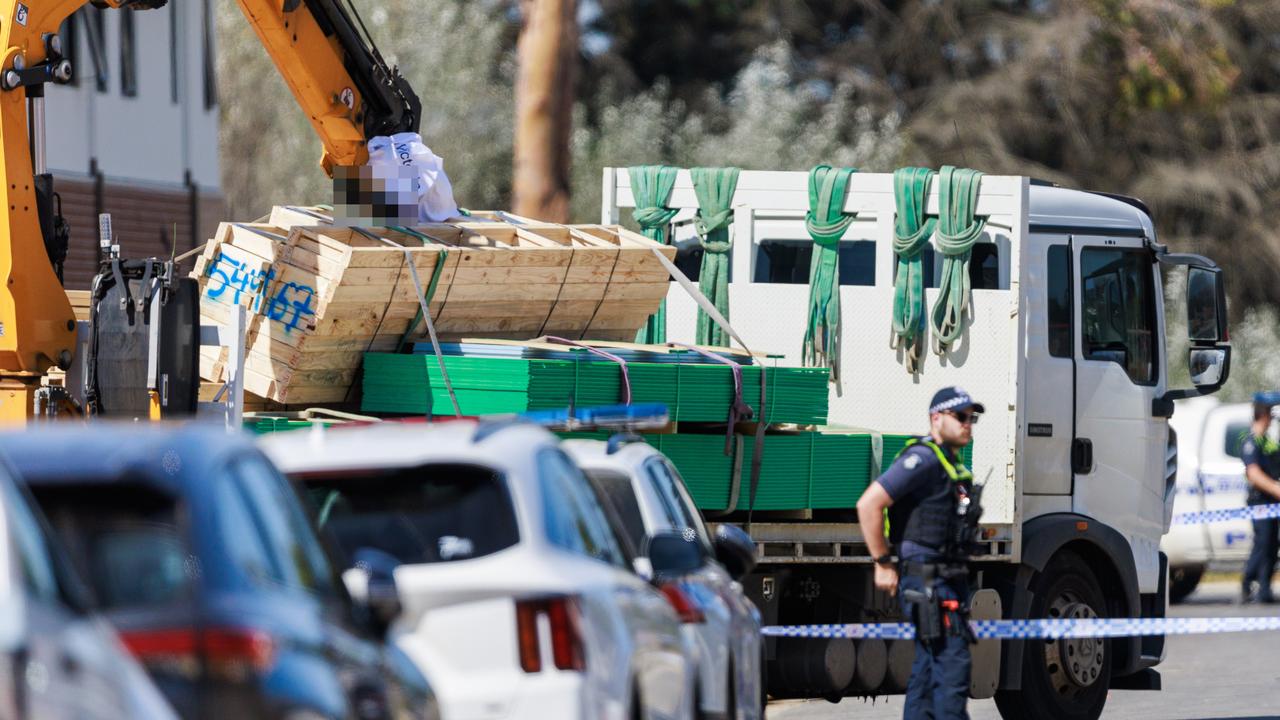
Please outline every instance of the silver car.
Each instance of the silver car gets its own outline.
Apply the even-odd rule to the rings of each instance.
[[[676,532],[699,547],[704,560],[696,570],[681,577],[680,586],[696,606],[685,613],[684,637],[687,654],[693,659],[698,677],[697,693],[699,717],[747,720],[764,717],[762,672],[761,615],[737,581],[754,565],[752,544],[746,535],[733,526],[721,525],[713,538],[708,532],[680,476],[668,458],[636,436],[616,436],[610,440],[568,440],[562,444],[595,485],[598,492],[609,500],[632,544],[643,551],[655,537]]]

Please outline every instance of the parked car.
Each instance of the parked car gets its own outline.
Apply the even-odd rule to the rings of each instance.
[[[176,717],[171,707],[118,639],[109,624],[93,611],[89,594],[76,577],[44,521],[25,492],[15,484],[8,463],[0,462],[0,679],[0,717],[51,720],[114,720],[120,718],[167,720]]]
[[[292,488],[248,439],[213,429],[97,425],[91,428],[60,428],[0,436],[0,449],[11,457],[109,619],[176,709],[186,718],[439,718],[429,686],[413,664],[380,637],[389,618],[378,616],[370,606],[354,606],[326,556]]]
[[[1220,404],[1213,396],[1180,401],[1170,423],[1178,438],[1178,451],[1174,515],[1195,511],[1232,509],[1245,507],[1248,488],[1240,448],[1250,429],[1253,409],[1249,403]],[[1161,548],[1168,556],[1170,577],[1169,594],[1171,602],[1181,602],[1194,591],[1204,573],[1208,569],[1237,572],[1242,570],[1252,543],[1252,522],[1246,518],[1219,522],[1173,525],[1162,540]]]
[[[565,449],[612,505],[634,546],[648,550],[651,538],[673,532],[692,542],[698,553],[697,570],[681,576],[679,585],[696,605],[695,621],[684,625],[685,648],[697,667],[699,711],[706,716],[749,719],[764,717],[762,668],[761,615],[737,581],[754,567],[754,549],[749,537],[732,525],[719,526],[715,535],[710,535],[677,470],[662,453],[635,436],[619,435],[609,440],[565,440]]]
[[[355,560],[361,548],[389,555],[404,612],[392,630],[403,649],[436,681],[444,714],[451,720],[506,718],[665,719],[692,716],[692,673],[682,654],[679,617],[665,596],[635,575],[586,479],[550,433],[530,423],[461,421],[431,425],[391,424],[269,436],[262,446],[281,468],[308,488],[323,526]]]

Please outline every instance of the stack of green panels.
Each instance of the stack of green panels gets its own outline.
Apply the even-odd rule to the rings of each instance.
[[[793,435],[766,435],[760,476],[754,506],[757,510],[851,509],[870,481],[871,445],[869,434],[800,433]],[[667,456],[678,469],[696,504],[703,510],[725,510],[732,495],[732,473],[735,457],[724,453],[725,438],[722,434],[645,434],[644,439]],[[750,496],[750,469],[755,437],[739,435],[734,440],[742,444],[737,510],[747,510]],[[563,433],[561,437],[605,439],[606,433]]]
[[[271,433],[307,429],[312,427],[317,422],[326,426],[334,423],[327,421],[316,421],[267,416],[263,417],[246,417],[242,423],[245,430],[259,435]]]
[[[587,407],[620,403],[623,397],[620,368],[612,362],[449,356],[443,357],[463,415],[500,414],[569,407]],[[720,365],[657,363],[628,363],[633,403],[665,403],[673,420],[691,422],[725,422],[735,389],[731,367]],[[365,354],[362,409],[366,412],[418,414],[452,414],[452,408],[435,356],[369,353]],[[826,420],[828,404],[827,370],[820,368],[770,368],[767,372],[767,420],[772,423],[823,424]],[[743,367],[743,401],[757,409],[760,402],[760,368]]]

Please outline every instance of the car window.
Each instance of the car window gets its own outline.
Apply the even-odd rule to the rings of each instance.
[[[23,582],[30,596],[49,602],[58,602],[59,594],[57,577],[53,564],[52,552],[36,517],[32,512],[25,498],[8,477],[0,477],[0,489],[2,493],[11,541],[14,545],[21,565]]]
[[[217,479],[214,489],[215,509],[220,536],[233,563],[252,581],[284,584],[283,571],[276,567],[267,546],[267,541],[249,508],[249,502],[236,476],[228,473]]]
[[[655,457],[648,461],[645,467],[657,492],[659,499],[671,520],[674,527],[683,531],[688,528],[693,531],[704,546],[709,549],[711,545],[706,530],[696,509],[684,491],[683,482],[674,468],[662,459]]]
[[[537,455],[537,463],[547,537],[552,544],[567,550],[625,568],[626,561],[603,510],[594,498],[584,475],[560,449],[545,449]]]
[[[35,493],[42,508],[62,543],[79,567],[81,576],[89,581],[102,607],[108,609],[169,604],[187,600],[195,566],[187,546],[177,498],[142,482],[123,480],[109,485],[56,485],[37,487]]]
[[[325,596],[333,592],[330,567],[321,547],[299,505],[298,499],[286,482],[273,468],[260,459],[251,457],[238,461],[235,466],[251,504],[250,509],[262,529],[275,564],[280,570],[286,585]]]
[[[519,534],[514,510],[503,476],[489,468],[457,464],[432,464],[419,467],[356,471],[297,477],[307,490],[317,514],[317,524],[337,541],[348,560],[361,548],[372,548],[387,552],[402,563],[417,564],[459,561],[486,556],[518,544]]]
[[[601,497],[610,504],[617,515],[624,531],[635,549],[643,549],[646,532],[641,512],[631,479],[628,475],[614,470],[598,469],[587,469],[586,473]]]
[[[1251,422],[1237,422],[1227,424],[1224,439],[1224,451],[1227,456],[1238,459],[1242,459],[1242,447],[1244,442],[1251,432]]]

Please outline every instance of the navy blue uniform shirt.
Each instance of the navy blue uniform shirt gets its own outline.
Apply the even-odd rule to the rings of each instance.
[[[1250,465],[1257,464],[1271,479],[1280,479],[1280,454],[1268,447],[1271,443],[1266,439],[1262,444],[1250,433],[1244,440],[1241,447],[1241,458],[1246,468]],[[1278,500],[1250,486],[1246,504],[1253,505],[1270,504]]]
[[[923,499],[938,492],[940,485],[948,485],[951,481],[934,452],[924,445],[915,445],[906,449],[888,469],[877,479],[896,505],[916,506]],[[917,562],[934,562],[941,558],[938,552],[913,542],[902,541],[898,554],[902,559]],[[944,447],[947,458],[954,463],[954,455]]]

